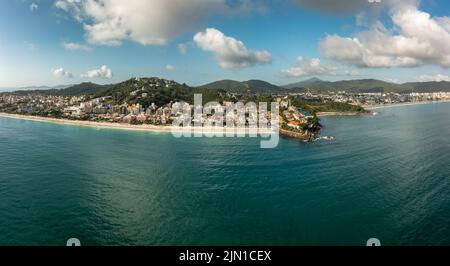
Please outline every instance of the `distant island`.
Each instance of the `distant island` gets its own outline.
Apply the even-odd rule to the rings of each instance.
[[[224,108],[231,103],[240,102],[244,103],[275,102],[280,106],[279,114],[280,130],[281,135],[308,140],[312,140],[319,134],[321,126],[319,117],[325,115],[358,115],[371,114],[366,108],[388,104],[446,100],[450,99],[450,93],[443,89],[438,92],[394,92],[408,88],[413,84],[399,86],[374,80],[327,82],[316,79],[281,87],[261,80],[251,80],[242,82],[230,80],[223,80],[196,87],[157,77],[149,78],[133,78],[116,84],[102,85],[91,83],[83,83],[67,87],[46,89],[24,90],[0,93],[0,113],[45,118],[73,121],[81,121],[83,125],[91,125],[97,123],[107,123],[121,125],[127,128],[135,128],[154,130],[167,129],[175,118],[172,109],[177,102],[184,102],[192,106],[195,94],[201,94],[204,102],[216,102]],[[208,124],[215,119],[214,114],[201,116],[201,123]],[[250,117],[243,121],[234,122],[248,125]],[[434,90],[436,84],[424,91]],[[384,92],[388,89],[395,89],[394,91]],[[272,117],[269,109],[267,117]]]

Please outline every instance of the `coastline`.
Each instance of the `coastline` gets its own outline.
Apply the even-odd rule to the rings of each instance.
[[[304,134],[287,130],[280,128],[280,132],[279,130],[280,135],[289,138],[298,139],[309,142],[313,140],[316,136],[315,134]]]
[[[369,112],[365,113],[355,112],[318,112],[317,115],[318,117],[333,116],[361,116],[370,115],[373,113]]]
[[[366,109],[367,110],[374,110],[383,108],[387,108],[401,106],[406,106],[421,105],[428,104],[441,103],[450,102],[450,100],[439,100],[435,101],[431,101],[415,102],[411,102],[394,104],[370,105],[363,105],[362,107]]]
[[[27,115],[15,114],[0,112],[0,117],[15,119],[49,123],[64,125],[79,126],[101,129],[113,129],[120,130],[139,131],[157,133],[195,133],[214,134],[227,133],[244,134],[255,133],[248,128],[206,127],[194,128],[196,127],[176,127],[169,125],[159,126],[146,124],[144,125],[134,125],[122,123],[102,122],[87,121],[63,119]],[[437,101],[412,102],[395,104],[371,105],[361,106],[370,112],[365,113],[355,112],[318,112],[317,117],[336,116],[365,116],[374,114],[373,110],[401,106],[408,106],[429,104],[450,102],[450,100],[441,100]],[[257,134],[270,134],[274,132],[274,129],[264,128],[257,128]],[[295,138],[299,138],[304,139],[304,136],[300,137],[296,134]],[[280,132],[281,134],[286,136],[291,134],[284,134]]]
[[[335,116],[359,116],[372,115],[374,112],[371,111],[384,108],[407,106],[421,105],[428,104],[441,103],[450,102],[450,100],[439,100],[437,101],[433,101],[413,102],[401,103],[393,104],[389,104],[367,105],[362,105],[363,108],[369,111],[370,112],[365,113],[353,112],[318,112],[317,115],[318,117]]]
[[[102,129],[113,129],[120,130],[139,131],[157,133],[200,133],[209,134],[226,133],[244,134],[255,133],[248,128],[202,127],[197,128],[193,127],[181,127],[167,126],[145,125],[134,125],[121,123],[103,122],[84,121],[53,118],[5,113],[0,111],[0,117],[39,122],[50,123],[62,125],[81,126]],[[264,128],[257,128],[257,134],[270,134],[274,132],[272,129]]]

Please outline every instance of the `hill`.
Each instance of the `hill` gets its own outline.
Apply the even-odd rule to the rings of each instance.
[[[107,89],[95,94],[94,97],[98,97],[111,96],[112,103],[116,104],[120,104],[124,102],[131,103],[139,103],[146,107],[154,103],[159,106],[163,105],[172,101],[186,101],[191,100],[191,88],[185,84],[180,84],[174,81],[153,77],[151,78],[133,78],[111,86]]]
[[[442,91],[449,92],[450,90],[450,82],[442,81],[440,82],[416,82],[406,83],[402,85],[406,88],[404,89],[410,90],[413,92],[435,92]]]
[[[83,83],[66,88],[59,91],[61,95],[74,96],[95,94],[100,92],[105,91],[114,85],[101,85],[89,82],[85,82],[87,83]]]
[[[260,80],[250,80],[248,81],[242,82],[247,85],[250,90],[255,93],[257,92],[262,93],[266,93],[264,92],[270,93],[277,92],[285,90],[284,89],[280,87],[264,81]]]
[[[217,81],[198,87],[193,87],[164,79],[156,77],[150,78],[133,78],[116,84],[106,85],[101,85],[89,82],[65,87],[29,87],[11,93],[17,95],[38,94],[62,96],[71,96],[88,95],[95,97],[112,96],[113,101],[117,103],[125,101],[138,101],[146,104],[152,101],[156,103],[163,104],[175,100],[192,101],[194,93],[202,93],[204,99],[211,100],[225,99],[226,100],[236,100],[232,97],[241,97],[245,95],[249,97],[257,95],[267,94],[297,92],[309,91],[314,92],[340,91],[355,92],[395,92],[399,93],[422,92],[450,92],[450,82],[412,82],[399,84],[373,79],[346,80],[331,82],[314,78],[283,86],[278,86],[262,80],[250,80],[246,81],[224,80]],[[9,92],[3,92],[2,94],[12,94]],[[233,96],[232,93],[239,94]]]
[[[282,86],[281,87],[288,89],[303,88],[310,85],[319,84],[325,82],[320,79],[316,78],[312,78],[306,80]]]
[[[246,92],[257,93],[271,93],[285,90],[283,88],[262,80],[250,80],[241,82],[233,80],[222,80],[199,86],[199,88],[212,89],[218,89],[230,92],[242,93]]]
[[[333,82],[320,80],[315,78],[283,86],[285,88],[291,90],[301,90],[299,89],[314,91],[318,92],[329,91],[365,92],[395,92],[399,93],[420,92],[437,92],[441,91],[450,92],[450,82],[413,82],[401,84],[392,83],[384,81],[373,79],[349,80],[337,81]]]
[[[233,80],[220,80],[218,81],[212,82],[198,87],[198,88],[213,89],[219,89],[229,91],[245,91],[249,89],[248,85],[242,82],[237,81]]]
[[[55,87],[51,88],[43,86],[30,89],[29,88],[22,90],[18,90],[11,93],[17,95],[38,94],[50,95],[61,96],[73,96],[88,95],[95,94],[108,89],[111,85],[99,85],[94,83],[86,82],[88,83],[83,83],[66,87]]]

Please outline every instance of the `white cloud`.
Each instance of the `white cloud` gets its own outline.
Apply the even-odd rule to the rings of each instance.
[[[197,33],[194,37],[194,41],[198,47],[205,51],[212,52],[216,57],[221,67],[227,69],[238,69],[258,65],[268,64],[272,62],[272,59],[270,53],[266,51],[252,51],[247,49],[243,42],[227,36],[218,30],[213,28],[207,28],[205,31]]]
[[[422,75],[417,78],[417,81],[422,82],[430,82],[434,81],[438,82],[445,81],[450,81],[450,77],[446,75],[441,74],[437,74],[435,75]]]
[[[170,65],[166,65],[165,67],[166,71],[172,72],[177,70],[176,69],[174,66]]]
[[[23,42],[25,49],[26,47],[26,49],[31,51],[36,50],[37,46],[37,45],[31,42],[25,41]]]
[[[365,75],[359,72],[360,71],[352,70],[345,70],[344,73],[345,76],[358,77],[364,76]]]
[[[88,52],[92,50],[92,48],[88,46],[76,43],[68,42],[63,42],[62,45],[66,50],[74,51],[79,50],[83,51]]]
[[[347,64],[354,65],[361,67],[370,67],[374,68],[387,67],[413,67],[421,65],[430,64],[438,65],[446,68],[450,67],[450,27],[450,17],[431,17],[428,13],[418,10],[418,5],[413,1],[400,1],[395,5],[392,1],[390,12],[393,24],[392,29],[388,29],[379,22],[367,31],[360,33],[353,37],[343,37],[336,35],[327,36],[320,44],[321,53],[325,56]]]
[[[59,0],[55,2],[55,7],[64,11],[71,14],[77,21],[82,22],[82,12],[81,8],[82,8],[81,4],[81,0]]]
[[[282,73],[289,77],[302,77],[309,76],[330,75],[336,75],[334,67],[322,64],[320,59],[316,58],[306,59],[301,56],[297,58],[297,61],[294,67],[288,69],[282,70]]]
[[[177,45],[177,48],[180,53],[184,55],[185,54],[187,53],[188,49],[188,44],[184,43],[181,43]]]
[[[69,1],[60,0],[55,2],[55,7],[56,7],[63,10],[67,12],[69,12],[71,4],[70,1]]]
[[[86,72],[86,73],[80,75],[81,78],[107,78],[109,79],[113,77],[113,75],[112,70],[105,65],[104,65],[97,69],[91,70]]]
[[[83,25],[87,38],[90,43],[107,45],[120,45],[123,40],[129,39],[144,45],[164,45],[170,40],[190,30],[195,30],[207,17],[222,12],[229,13],[231,9],[226,0],[173,0],[169,1],[165,0],[129,0],[125,1],[121,0],[58,0],[55,4],[56,7],[69,13]],[[244,4],[232,5],[238,8]],[[237,2],[247,2],[243,0]]]
[[[30,4],[29,8],[31,12],[33,12],[37,10],[39,6],[35,3],[34,2]]]
[[[73,76],[73,74],[67,71],[62,68],[59,68],[52,70],[52,74],[56,77],[61,78],[72,78]]]
[[[397,79],[393,78],[385,78],[384,80],[387,82],[397,84],[401,84],[401,81]]]

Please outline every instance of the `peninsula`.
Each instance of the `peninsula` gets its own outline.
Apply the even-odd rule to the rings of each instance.
[[[0,93],[0,115],[7,117],[74,125],[158,132],[165,132],[173,130],[172,123],[181,113],[173,109],[181,102],[186,103],[190,111],[196,108],[193,104],[194,95],[201,94],[204,102],[214,102],[216,110],[225,110],[236,102],[246,103],[268,103],[269,110],[263,113],[258,107],[258,117],[263,116],[268,120],[267,125],[258,125],[266,129],[274,115],[270,109],[270,103],[276,102],[279,107],[278,116],[280,135],[307,140],[314,140],[321,130],[320,117],[330,115],[361,115],[372,114],[367,110],[381,106],[450,100],[450,92],[435,92],[402,94],[398,93],[374,93],[335,91],[311,91],[304,88],[284,88],[262,81],[255,80],[244,82],[220,81],[197,87],[193,87],[170,80],[153,77],[151,78],[133,78],[116,84],[106,85],[99,85],[91,83],[84,83],[61,89],[39,90],[24,90]],[[245,132],[245,127],[257,120],[246,109],[243,117],[235,113],[222,120],[231,120],[237,131]],[[213,112],[195,118],[194,122],[203,126],[203,131],[214,130],[210,125],[216,125],[220,114]]]

